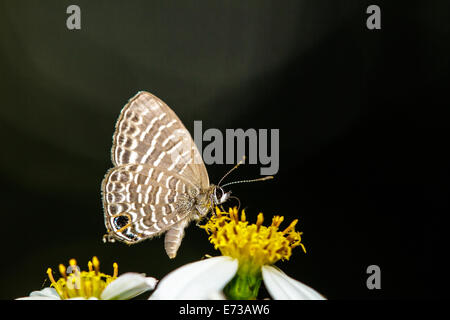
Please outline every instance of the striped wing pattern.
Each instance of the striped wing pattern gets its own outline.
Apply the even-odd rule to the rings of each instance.
[[[195,194],[199,192],[198,188],[180,176],[163,169],[144,165],[124,165],[112,169],[108,172],[104,180],[104,196],[105,222],[108,230],[114,230],[119,239],[128,243],[134,243],[160,234],[168,230],[173,225],[181,220],[188,218],[190,212],[194,209],[186,194]]]
[[[163,101],[147,92],[140,92],[123,108],[116,125],[116,130],[113,138],[112,161],[115,166],[127,164],[144,164],[156,167],[162,167],[182,175],[197,185],[207,188],[209,184],[208,175],[204,163],[192,138],[188,131],[177,116]]]

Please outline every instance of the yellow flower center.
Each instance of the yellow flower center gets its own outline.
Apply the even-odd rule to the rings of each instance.
[[[223,211],[216,207],[216,213],[205,225],[201,226],[210,235],[209,240],[223,255],[238,259],[241,266],[247,265],[254,269],[258,269],[264,265],[271,265],[280,260],[288,260],[292,253],[292,249],[300,245],[306,254],[305,246],[301,243],[301,232],[295,231],[295,226],[299,220],[294,220],[288,227],[281,231],[279,227],[284,219],[284,216],[274,216],[271,225],[267,227],[262,225],[264,218],[262,212],[258,216],[255,224],[250,224],[246,219],[245,212],[243,209],[240,218],[237,208],[230,208],[228,213]]]
[[[117,263],[113,263],[114,272],[112,276],[99,272],[100,261],[94,256],[92,260],[88,262],[88,267],[89,271],[80,271],[75,259],[71,259],[69,262],[69,267],[67,268],[62,264],[59,265],[59,270],[62,276],[58,281],[54,279],[51,268],[48,268],[47,273],[51,282],[51,286],[55,288],[61,299],[65,299],[81,297],[87,299],[93,297],[100,299],[101,294],[108,284],[117,278],[118,272],[118,267]]]

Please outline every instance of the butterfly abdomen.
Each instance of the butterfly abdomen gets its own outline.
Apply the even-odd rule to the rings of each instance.
[[[189,220],[185,219],[175,224],[166,232],[164,244],[167,255],[172,259],[175,258],[177,252],[181,244],[182,240],[184,236],[184,231],[185,227],[189,224]]]

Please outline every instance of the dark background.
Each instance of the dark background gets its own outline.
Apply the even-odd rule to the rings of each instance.
[[[159,278],[183,264],[200,259],[205,254],[217,254],[207,240],[207,234],[191,225],[175,260],[166,258],[162,237],[132,246],[101,243],[104,228],[100,189],[101,180],[111,165],[110,152],[114,124],[123,105],[139,90],[153,92],[173,108],[192,133],[194,120],[203,120],[203,128],[280,128],[280,169],[274,181],[233,186],[233,193],[239,196],[252,222],[261,210],[267,218],[278,213],[290,221],[298,217],[307,255],[296,249],[290,261],[277,263],[286,273],[318,290],[330,299],[442,298],[442,280],[446,278],[443,216],[449,212],[448,102],[449,76],[449,4],[434,2],[298,1],[177,1],[0,1],[0,156],[1,234],[0,299],[12,299],[49,285],[45,272],[74,257],[83,267],[94,254],[100,258],[103,272],[112,273],[112,263],[117,260],[120,272],[144,272]],[[66,7],[72,3],[81,6],[82,30],[72,32],[66,28]],[[382,30],[366,29],[367,5],[379,4],[382,11]],[[372,264],[381,266],[381,290],[366,289],[366,267]],[[260,165],[247,165],[232,174],[234,179],[258,177]],[[208,165],[211,182],[216,182],[231,166]]]

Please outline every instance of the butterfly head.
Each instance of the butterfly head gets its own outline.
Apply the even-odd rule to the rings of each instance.
[[[227,192],[226,192],[219,186],[214,186],[214,188],[212,196],[214,205],[218,205],[223,203],[227,201],[231,194],[231,191]]]

